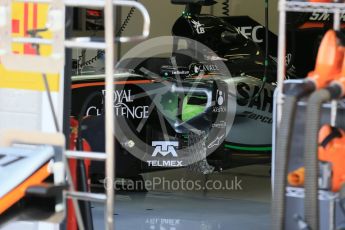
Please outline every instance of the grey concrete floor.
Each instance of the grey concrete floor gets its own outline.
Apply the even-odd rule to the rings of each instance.
[[[133,192],[119,192],[116,197],[115,206],[115,226],[117,230],[187,230],[199,229],[203,230],[244,229],[266,230],[270,228],[270,199],[271,195],[270,188],[269,166],[264,166],[249,166],[225,171],[221,173],[214,173],[206,177],[201,175],[195,174],[183,169],[152,173],[144,175],[145,180],[149,180],[155,177],[163,177],[167,180],[174,180],[182,178],[186,180],[209,180],[213,181],[217,180],[222,181],[237,179],[242,181],[241,189],[237,190],[202,190],[186,191],[182,189],[175,191],[160,187],[147,193]],[[93,209],[94,225],[95,229],[104,229],[104,206],[99,204],[93,204]]]

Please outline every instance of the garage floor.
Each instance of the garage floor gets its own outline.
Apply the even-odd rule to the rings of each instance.
[[[148,180],[158,176],[168,179],[173,179],[184,178],[187,180],[207,179],[212,181],[217,180],[221,181],[230,180],[237,177],[237,180],[242,180],[241,191],[225,191],[221,190],[213,191],[206,190],[200,191],[170,191],[158,189],[147,193],[129,192],[119,192],[116,197],[115,214],[115,225],[117,230],[137,229],[144,230],[173,230],[196,229],[208,230],[215,229],[219,230],[226,229],[261,229],[266,230],[270,228],[270,185],[269,166],[265,165],[256,166],[251,166],[243,167],[209,175],[205,178],[204,176],[195,174],[183,169],[152,173],[144,175],[145,179]],[[93,213],[95,229],[104,229],[104,206],[99,204],[93,204]]]

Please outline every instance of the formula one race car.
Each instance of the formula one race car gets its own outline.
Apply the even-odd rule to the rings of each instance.
[[[196,1],[176,1],[171,2],[188,5],[183,14],[176,22],[172,30],[174,37],[170,57],[159,57],[153,55],[147,58],[127,57],[117,65],[117,69],[125,72],[115,74],[114,110],[116,117],[116,171],[118,177],[134,178],[143,172],[168,168],[184,167],[197,164],[203,173],[207,173],[214,166],[219,169],[266,162],[270,162],[273,97],[276,75],[276,62],[266,58],[257,44],[240,33],[235,27],[221,19],[210,15],[200,15],[201,6],[216,3],[210,0]],[[77,76],[73,77],[72,94],[72,116],[88,116],[82,120],[80,136],[86,140],[94,151],[104,151],[104,118],[103,114],[104,74]],[[91,162],[91,174],[98,174],[104,172],[102,163]],[[184,44],[182,49],[180,43]]]

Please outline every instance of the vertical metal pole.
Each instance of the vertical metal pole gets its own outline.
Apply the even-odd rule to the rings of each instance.
[[[72,65],[72,49],[65,49],[65,66],[64,71],[61,72],[61,77],[63,81],[63,95],[59,97],[63,97],[63,115],[62,132],[64,133],[65,137],[69,137],[70,129],[69,117],[70,117],[71,93],[71,87]],[[65,11],[66,18],[65,21],[65,37],[67,38],[71,36],[73,28],[73,9],[66,6]],[[84,230],[85,228],[81,214],[80,208],[77,199],[72,198],[72,202],[74,207],[74,211],[77,219],[78,229]],[[70,190],[75,191],[73,182],[67,158],[66,159],[65,153],[62,153],[61,159],[58,159],[63,161],[66,172],[67,180],[71,183]],[[69,145],[69,138],[66,138],[66,149]],[[66,221],[62,224],[64,228],[66,225]]]
[[[114,53],[115,46],[114,45],[114,8],[112,0],[105,0],[105,41],[106,45],[105,56],[105,64],[106,82],[105,87],[106,91],[105,100],[105,118],[106,152],[107,156],[106,163],[106,192],[107,196],[105,218],[106,230],[110,230],[114,228],[113,222],[114,204],[114,198],[115,192],[114,188],[115,168],[114,136],[114,119],[113,98],[114,86],[113,81],[115,60]]]
[[[60,76],[63,78],[63,101],[62,124],[62,131],[65,137],[69,137],[70,133],[70,119],[69,121],[70,116],[71,94],[71,87],[72,65],[72,50],[65,48],[65,62],[64,75]],[[73,9],[66,6],[65,11],[65,37],[67,38],[71,36],[73,27]],[[59,229],[67,229],[67,219],[65,218],[63,222],[60,224]],[[66,138],[65,148],[68,149],[69,145],[69,138]],[[64,165],[64,167],[69,167],[68,165]],[[66,203],[67,208],[67,204],[66,199],[64,199]],[[64,156],[62,156],[63,161]],[[62,162],[65,163],[65,161]],[[69,215],[69,213],[66,214]]]
[[[123,7],[121,6],[117,6],[115,12],[116,16],[115,17],[115,31],[119,31],[120,28],[122,23],[121,24],[122,18],[122,11]],[[120,42],[119,41],[116,45],[116,60],[120,60],[121,56],[122,47],[122,43]]]
[[[283,84],[285,77],[285,62],[286,34],[286,17],[285,4],[285,0],[280,0],[278,7],[279,13],[279,25],[278,46],[278,65],[277,86],[277,91],[278,89],[277,98],[277,126],[279,126],[281,118],[283,98]]]
[[[283,95],[282,91],[283,89],[283,84],[285,76],[285,44],[286,40],[285,36],[286,30],[286,19],[285,4],[285,0],[280,0],[278,4],[279,17],[278,52],[278,59],[277,82],[277,86],[275,94],[274,104],[274,108],[275,112],[273,113],[272,138],[272,170],[271,168],[272,173],[271,177],[272,185],[272,195],[274,190],[274,181],[275,173],[274,175],[275,165],[275,157],[277,153],[275,152],[277,137],[277,133],[281,118],[282,113]]]
[[[277,103],[278,93],[277,89],[274,93],[273,104],[273,113],[272,132],[272,148],[271,167],[271,186],[272,194],[274,193],[275,177],[275,165],[276,151],[277,131]]]
[[[337,107],[338,103],[337,100],[332,100],[331,103],[331,109],[330,118],[331,116],[330,122],[331,126],[336,126],[337,111]],[[337,31],[341,30],[340,29],[340,12],[337,8],[334,13],[333,24],[333,29]]]
[[[63,124],[62,128],[63,132],[66,137],[69,137],[70,131],[70,119],[69,121],[70,116],[71,96],[71,87],[72,65],[72,50],[70,49],[65,48],[65,66],[63,78],[64,82],[63,90],[64,94],[63,99]],[[65,37],[68,38],[70,37],[72,33],[73,19],[73,9],[68,7],[66,7],[66,16],[65,33]],[[69,143],[69,138],[66,138],[66,149],[68,149]]]
[[[336,9],[334,13],[333,29],[337,31],[340,30],[340,10],[338,9]]]
[[[337,112],[338,101],[336,100],[332,100],[331,103],[331,112],[330,116],[331,116],[330,122],[331,126],[335,127],[336,126]]]

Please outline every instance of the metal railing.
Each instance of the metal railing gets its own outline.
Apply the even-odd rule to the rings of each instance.
[[[0,55],[2,64],[10,70],[29,72],[35,72],[44,74],[49,73],[55,73],[59,74],[64,70],[65,54],[65,48],[80,48],[105,49],[105,70],[106,80],[105,111],[106,149],[105,153],[96,153],[73,151],[66,151],[63,158],[66,170],[67,177],[70,183],[70,190],[64,193],[65,197],[72,199],[76,214],[79,229],[83,230],[85,229],[77,200],[101,202],[106,202],[106,210],[105,215],[106,229],[110,230],[114,228],[113,218],[115,190],[114,191],[115,173],[115,158],[114,137],[115,131],[113,103],[114,79],[114,68],[116,61],[114,54],[114,42],[131,42],[143,40],[149,36],[150,20],[148,12],[142,4],[134,1],[116,0],[0,0]],[[47,29],[53,34],[51,39],[35,37],[12,37],[12,2],[34,3],[49,4]],[[79,37],[65,39],[65,11],[66,7],[85,7],[100,8],[104,9],[105,27],[105,38]],[[89,159],[101,161],[105,161],[106,167],[106,194],[97,194],[75,191],[71,173],[68,166],[68,159]],[[128,6],[137,8],[141,12],[144,21],[143,25],[142,34],[129,37],[120,37],[116,38],[114,35],[114,5]],[[12,52],[12,43],[19,43],[41,45],[50,45],[52,48],[52,54],[47,56],[20,54],[16,54]]]

